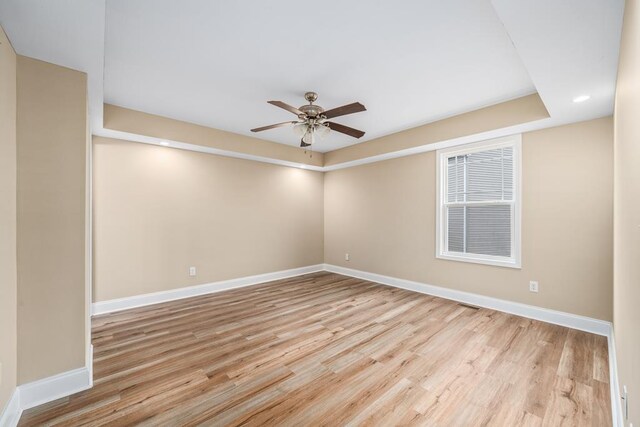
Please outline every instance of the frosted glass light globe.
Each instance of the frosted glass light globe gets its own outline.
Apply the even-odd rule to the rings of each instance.
[[[306,123],[298,123],[293,126],[293,130],[297,136],[302,137],[307,131],[307,127]]]

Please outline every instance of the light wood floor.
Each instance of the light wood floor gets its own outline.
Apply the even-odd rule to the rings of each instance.
[[[454,302],[329,273],[318,273],[257,286],[183,300],[97,317],[93,321],[95,385],[92,389],[23,413],[20,425],[144,425],[153,426],[234,425],[385,425],[467,426],[484,425],[509,426],[611,426],[606,338],[494,311],[464,306]]]

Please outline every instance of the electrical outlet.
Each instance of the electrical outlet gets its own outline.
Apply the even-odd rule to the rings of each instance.
[[[539,285],[537,281],[530,281],[529,284],[529,291],[531,292],[538,293],[539,289]]]
[[[197,267],[193,266],[189,268],[189,276],[194,277],[196,276],[196,268]]]
[[[349,261],[350,259],[350,255],[349,253],[345,253],[345,261]]]

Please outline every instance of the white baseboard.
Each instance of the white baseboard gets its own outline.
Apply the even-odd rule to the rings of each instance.
[[[93,360],[94,348],[93,344],[89,344],[89,353],[88,358],[85,362],[87,369],[89,373],[90,388],[93,387]]]
[[[17,426],[22,413],[24,410],[62,398],[87,389],[91,388],[92,384],[92,380],[89,368],[83,367],[21,385],[15,389],[9,401],[5,407],[0,417],[0,427],[13,427]]]
[[[621,399],[617,365],[617,359],[614,330],[612,329],[608,339],[609,372],[611,395],[613,426],[618,427],[624,427],[624,420]]]
[[[92,379],[88,368],[84,367],[69,371],[39,380],[18,386],[21,410],[24,410],[65,397],[70,395],[90,388],[92,384]]]
[[[18,424],[22,411],[20,404],[20,398],[19,391],[16,387],[13,392],[2,413],[0,416],[0,426],[5,427],[14,427]]]
[[[161,292],[95,303],[92,307],[93,314],[99,314],[168,301],[248,286],[286,278],[323,270],[408,290],[496,310],[601,335],[607,336],[609,353],[612,413],[613,427],[623,427],[623,420],[619,389],[615,343],[612,326],[610,322],[543,308],[422,283],[328,264],[310,266],[235,279]],[[16,426],[24,410],[91,388],[92,382],[91,365],[18,386],[0,416],[0,426]]]
[[[619,391],[616,354],[613,327],[611,322],[544,308],[485,296],[392,277],[333,265],[325,263],[324,270],[331,272],[399,288],[491,309],[541,321],[584,331],[607,337],[608,343],[610,379],[610,387],[612,410],[612,422],[614,427],[623,427],[623,419]]]
[[[309,266],[233,279],[215,282],[199,285],[152,293],[129,297],[98,302],[92,304],[92,315],[97,315],[164,302],[217,292],[264,283],[319,271],[323,271],[323,264],[319,264]]]
[[[100,302],[92,304],[92,314],[96,315],[185,298],[249,286],[323,270],[382,284],[499,311],[608,337],[613,427],[623,427],[623,422],[619,391],[615,346],[611,322],[554,310],[437,286],[328,264],[319,264],[310,266],[234,279],[160,292]],[[87,369],[88,381],[82,380],[83,386],[72,393],[90,387],[90,374]],[[29,393],[44,399],[44,394],[55,395],[52,390],[45,393],[46,388],[40,387],[41,394]],[[37,403],[35,397],[31,397],[31,406],[22,404],[22,410],[44,402]],[[58,397],[48,397],[46,402],[64,396],[58,392]],[[24,385],[18,388],[21,395]]]
[[[413,281],[376,274],[333,265],[325,264],[325,270],[332,272],[421,293],[491,309],[567,327],[605,336],[609,335],[611,328],[611,322],[544,308],[481,295],[451,289]]]

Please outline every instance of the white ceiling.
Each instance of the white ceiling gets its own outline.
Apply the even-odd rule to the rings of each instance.
[[[349,1],[327,0],[320,5],[283,0],[271,2],[252,0],[219,1],[121,0],[78,0],[0,0],[0,20],[18,53],[88,72],[93,133],[102,132],[102,101],[248,135],[250,128],[288,120],[295,117],[265,102],[275,98],[299,107],[303,102],[302,94],[309,89],[320,93],[318,103],[327,109],[358,100],[367,106],[368,111],[335,120],[368,132],[360,141],[333,132],[314,149],[321,151],[330,150],[538,91],[551,114],[544,126],[604,116],[612,112],[623,4],[623,0],[477,0]],[[287,144],[299,144],[291,130],[284,128],[263,132],[259,137]],[[585,92],[593,98],[582,104],[573,104],[570,99]]]
[[[510,36],[552,118],[561,119],[565,122],[579,121],[612,114],[614,99],[624,4],[624,0],[491,0]],[[592,97],[589,101],[578,104],[572,102],[573,98],[586,93]]]
[[[398,3],[389,1],[323,1],[321,7],[296,0],[266,1],[240,0],[226,2],[157,0],[108,1],[105,58],[105,102],[296,146],[300,143],[289,127],[252,134],[249,129],[296,118],[292,114],[267,104],[267,100],[280,100],[298,106],[304,104],[303,92],[313,90],[319,93],[318,103],[327,109],[355,101],[361,101],[369,111],[334,120],[366,131],[364,141],[443,117],[534,92],[534,87],[507,34],[488,0],[439,0]],[[318,151],[327,151],[355,143],[356,139],[334,133],[315,147]]]
[[[102,125],[103,103],[103,88],[105,0],[55,0],[51,1],[33,0],[0,0],[0,23],[7,34],[15,50],[20,54],[88,73],[89,108],[92,120],[91,124],[93,129],[100,129]]]

